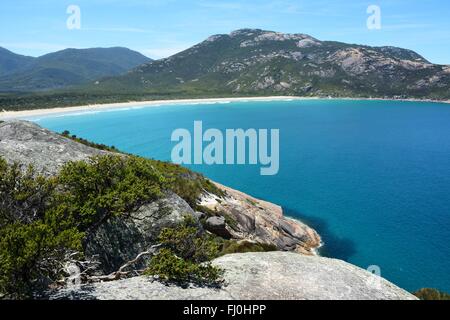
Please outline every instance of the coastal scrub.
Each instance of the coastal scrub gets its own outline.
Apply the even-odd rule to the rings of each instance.
[[[111,218],[129,214],[137,210],[146,203],[154,202],[163,196],[165,192],[175,192],[194,207],[201,193],[206,191],[220,193],[214,185],[202,176],[181,167],[157,161],[120,154],[111,154],[103,156],[95,156],[85,161],[70,162],[64,165],[57,177],[46,177],[39,175],[33,167],[24,168],[17,164],[8,164],[0,157],[0,296],[16,299],[31,297],[32,293],[46,288],[51,284],[59,281],[66,276],[64,268],[65,261],[75,253],[82,258],[84,239]],[[164,279],[177,281],[181,283],[186,281],[214,283],[219,277],[221,271],[207,263],[217,255],[218,248],[215,242],[199,233],[194,221],[188,219],[179,229],[165,229],[161,232],[160,241],[164,244],[164,248],[154,259],[149,267],[148,273],[158,274]]]
[[[213,266],[210,261],[218,256],[219,252],[219,244],[210,236],[201,232],[196,224],[198,223],[191,217],[186,217],[183,224],[175,228],[166,228],[161,231],[158,239],[163,248],[151,261],[149,266],[145,274],[151,276],[156,276],[161,280],[178,283],[184,285],[191,283],[210,286],[220,284],[220,279],[223,272],[220,268]]]

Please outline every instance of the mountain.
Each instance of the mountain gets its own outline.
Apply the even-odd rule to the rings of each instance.
[[[31,63],[35,58],[16,54],[4,48],[0,47],[0,76],[2,76],[10,73],[15,72],[25,67]]]
[[[9,55],[0,51],[0,84],[0,91],[28,91],[59,88],[68,86],[81,84],[104,77],[120,75],[139,65],[152,60],[137,52],[124,48],[116,47],[114,48],[70,49],[63,50],[36,58],[31,58],[19,56],[12,53]],[[4,68],[6,72],[2,71]]]
[[[183,95],[195,94],[210,95],[224,94],[229,95],[263,95],[358,96],[397,96],[443,98],[450,98],[450,66],[432,64],[414,51],[393,47],[374,47],[328,41],[321,41],[305,34],[286,34],[256,29],[242,29],[229,34],[215,35],[185,51],[168,58],[145,64],[125,75],[103,80],[96,90],[117,92],[172,93]]]

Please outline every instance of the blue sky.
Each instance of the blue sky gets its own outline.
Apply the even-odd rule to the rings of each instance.
[[[258,28],[289,33],[306,33],[323,40],[331,40],[370,45],[392,45],[411,49],[416,51],[435,63],[450,64],[450,1],[436,0],[317,0],[313,1],[291,0],[89,0],[0,0],[0,46],[22,54],[36,56],[69,47],[75,48],[123,46],[139,51],[152,58],[162,58],[187,48],[203,40],[212,34],[227,33],[240,28]],[[368,15],[367,8],[371,5],[377,5],[381,8],[382,26],[381,30],[369,30],[366,25]],[[68,5],[78,5],[81,10],[81,30],[69,30],[65,24],[69,16],[66,12]]]

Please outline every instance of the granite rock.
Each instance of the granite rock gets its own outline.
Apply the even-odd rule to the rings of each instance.
[[[312,256],[299,255],[294,253],[274,252],[270,253],[252,253],[228,255],[215,260],[214,264],[225,270],[225,283],[222,288],[191,287],[186,289],[175,286],[168,286],[159,282],[146,277],[138,277],[112,282],[99,283],[79,288],[70,288],[59,291],[52,295],[51,299],[145,300],[418,300],[413,295],[397,287],[391,283],[373,274],[342,261]]]

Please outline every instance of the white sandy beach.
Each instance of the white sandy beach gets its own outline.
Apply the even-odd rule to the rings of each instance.
[[[221,103],[234,102],[257,101],[281,101],[304,100],[317,100],[321,99],[340,100],[359,100],[382,101],[399,101],[422,102],[447,103],[450,104],[450,100],[444,101],[439,101],[422,99],[393,99],[371,98],[334,98],[312,97],[280,96],[270,96],[266,97],[249,97],[227,98],[186,99],[164,100],[136,101],[107,104],[98,104],[79,106],[42,109],[38,109],[18,111],[6,111],[4,110],[0,112],[0,120],[28,119],[29,118],[54,115],[75,113],[103,111],[126,108],[139,107],[158,107],[166,105],[183,105],[198,104]]]
[[[0,112],[0,120],[8,120],[28,118],[39,116],[83,112],[102,111],[134,107],[157,107],[167,105],[174,105],[181,104],[179,105],[218,103],[253,101],[279,101],[307,99],[319,99],[317,98],[303,98],[288,96],[274,96],[272,97],[253,97],[231,98],[219,98],[197,99],[156,100],[144,101],[135,101],[107,104],[99,104],[79,106],[29,110],[19,111],[4,111]]]

